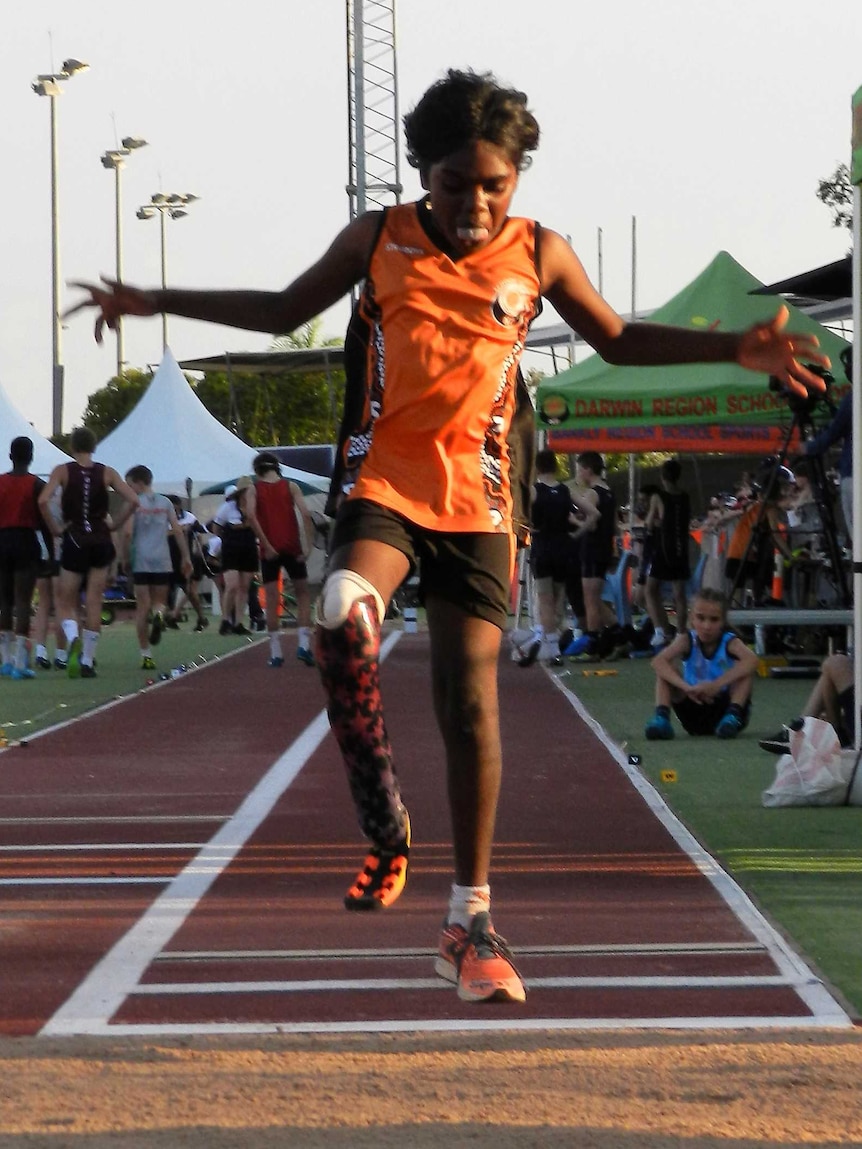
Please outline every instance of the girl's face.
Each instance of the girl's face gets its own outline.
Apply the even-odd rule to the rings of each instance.
[[[485,141],[476,141],[434,163],[422,173],[422,184],[430,194],[431,215],[436,228],[453,251],[466,255],[485,247],[499,234],[505,222],[518,181],[518,169],[504,150]]]
[[[690,624],[702,644],[709,647],[717,643],[724,629],[725,621],[723,609],[719,603],[708,601],[698,597],[694,599],[690,611]]]

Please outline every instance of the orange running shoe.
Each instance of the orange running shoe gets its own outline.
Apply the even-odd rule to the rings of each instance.
[[[469,931],[456,924],[444,924],[434,971],[447,980],[457,983],[457,992],[460,999],[469,1002],[524,1002],[526,995],[525,987],[513,963],[512,956],[504,939],[495,932],[488,913],[482,912],[474,916]]]
[[[389,908],[400,895],[406,884],[411,836],[410,819],[407,815],[405,839],[390,848],[372,847],[365,859],[363,868],[344,897],[346,909],[362,911]]]

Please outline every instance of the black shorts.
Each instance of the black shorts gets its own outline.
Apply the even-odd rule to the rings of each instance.
[[[515,551],[514,535],[473,532],[438,532],[418,526],[397,513],[367,500],[349,498],[339,508],[331,536],[331,551],[363,539],[380,541],[398,550],[409,559],[412,573],[418,569],[420,602],[434,596],[455,604],[471,615],[489,622],[504,630],[508,625]]]
[[[572,543],[568,536],[534,539],[531,549],[530,560],[531,569],[535,579],[549,578],[560,584],[565,584],[569,579],[572,568],[577,562],[577,552],[573,550]]]
[[[843,745],[852,745],[855,734],[855,687],[851,684],[838,694],[837,701],[839,705],[841,728],[838,732]]]
[[[169,585],[173,577],[172,572],[141,572],[137,571],[133,573],[133,581],[136,586],[165,586]]]
[[[259,561],[256,538],[251,528],[226,528],[222,538],[221,561],[221,567],[224,572],[232,570],[249,573],[256,573],[259,566]]]
[[[0,529],[0,557],[8,564],[19,567],[37,566],[41,560],[41,550],[36,532],[28,528],[9,527]]]
[[[716,727],[730,706],[730,691],[724,690],[711,701],[698,704],[686,696],[672,704],[673,709],[687,733],[694,736],[706,736],[715,734]],[[748,724],[750,713],[750,702],[743,708],[743,730]]]
[[[690,564],[687,556],[676,556],[664,554],[660,545],[654,551],[648,577],[664,582],[688,581],[691,576]]]
[[[109,535],[99,534],[92,536],[72,534],[67,531],[63,537],[60,564],[62,569],[75,573],[85,575],[92,569],[105,569],[115,560],[116,552]]]
[[[581,552],[581,578],[593,578],[604,579],[613,563],[613,559],[605,559],[587,554]]]
[[[291,581],[300,581],[307,580],[308,576],[306,562],[299,556],[283,553],[278,553],[275,558],[269,559],[262,557],[260,562],[261,580],[263,585],[276,582],[282,569],[286,572]]]

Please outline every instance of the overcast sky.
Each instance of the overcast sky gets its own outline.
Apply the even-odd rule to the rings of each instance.
[[[816,196],[817,183],[849,157],[850,98],[862,81],[862,0],[834,0],[820,7],[804,0],[605,0],[599,4],[558,1],[397,0],[397,36],[401,113],[450,65],[490,71],[526,91],[542,130],[542,144],[517,193],[513,209],[569,236],[595,282],[598,278],[597,235],[603,229],[603,293],[620,312],[631,308],[631,217],[638,218],[637,305],[646,309],[668,300],[725,248],[760,280],[772,281],[841,257],[850,244]],[[159,283],[159,223],[137,221],[134,210],[159,190],[200,195],[186,219],[167,222],[167,281],[182,286],[280,288],[317,257],[348,218],[345,11],[343,0],[183,0],[172,5],[142,5],[109,0],[32,0],[4,7],[0,63],[0,146],[5,174],[0,189],[0,382],[16,407],[46,435],[51,424],[51,245],[49,100],[35,96],[30,83],[75,56],[91,68],[67,83],[58,104],[61,269],[63,280],[111,274],[115,263],[114,174],[101,166],[100,155],[127,135],[144,137],[151,145],[132,155],[122,176],[124,277],[145,286]],[[62,334],[66,374],[65,429],[78,422],[88,395],[112,377],[117,359],[113,335],[97,349],[88,319],[77,317]],[[269,337],[171,319],[168,339],[177,358],[268,347]],[[126,322],[126,359],[136,368],[159,362],[162,327],[157,319]],[[325,315],[324,335],[341,336],[348,312],[344,303]],[[407,198],[420,194],[414,171],[402,165]]]

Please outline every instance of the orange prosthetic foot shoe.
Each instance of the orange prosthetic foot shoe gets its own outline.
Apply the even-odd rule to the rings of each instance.
[[[349,910],[362,911],[384,909],[392,905],[400,895],[406,884],[411,836],[410,821],[408,815],[405,836],[402,841],[389,848],[372,847],[365,859],[363,868],[344,897],[345,907]]]

